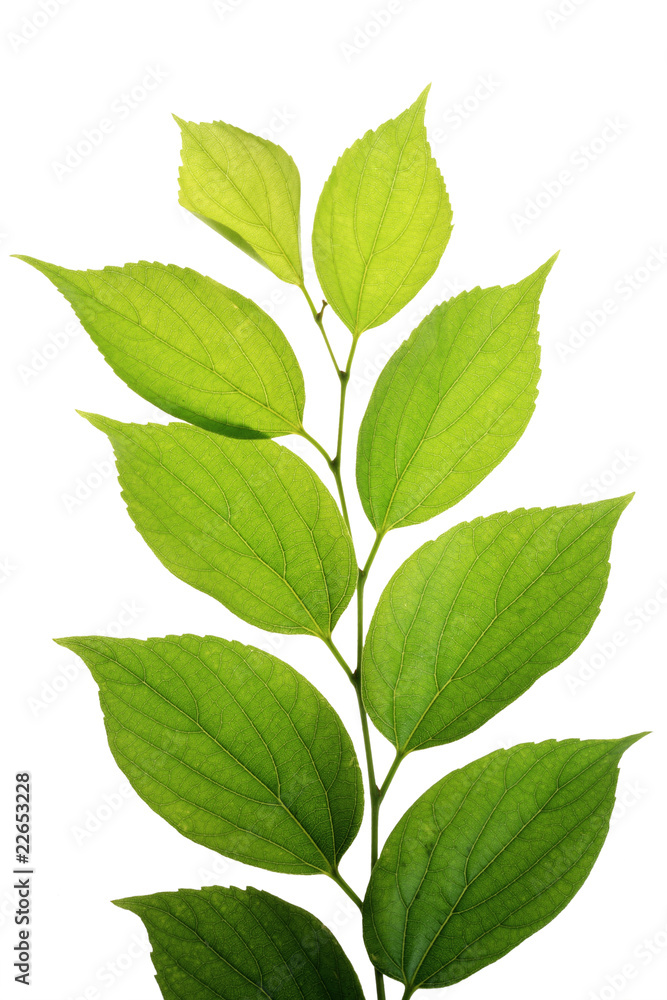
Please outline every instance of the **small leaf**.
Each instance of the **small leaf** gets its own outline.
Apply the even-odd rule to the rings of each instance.
[[[297,874],[332,873],[358,831],[363,811],[363,785],[354,747],[339,717],[322,695],[288,664],[256,648],[208,636],[183,635],[142,641],[91,636],[56,640],[83,658],[98,685],[110,747],[117,763],[145,802],[184,836],[227,857],[273,871]]]
[[[112,368],[133,390],[168,413],[202,427],[231,436],[256,438],[295,433],[301,431],[305,397],[302,372],[287,339],[272,319],[251,300],[197,272],[172,265],[144,262],[94,271],[73,271],[25,256],[20,258],[44,273],[72,305],[80,321]]]
[[[435,308],[397,350],[379,376],[360,428],[357,457],[357,482],[365,512],[380,535],[393,528],[420,523],[448,509],[470,492],[508,453],[521,436],[534,410],[539,375],[538,316],[539,297],[555,257],[517,285],[467,291]]]
[[[175,117],[182,134],[182,165],[179,171],[179,200],[180,204],[286,282],[302,286],[303,280],[300,246],[300,176],[293,159],[279,145],[220,121],[198,124]]]
[[[451,211],[444,182],[431,153],[423,121],[428,87],[408,110],[365,135],[342,154],[325,185],[317,207],[313,235],[313,252],[317,273],[328,302],[356,338],[359,334],[390,319],[419,292],[435,271],[451,234]]]
[[[494,962],[553,919],[569,903],[588,876],[607,835],[618,776],[618,763],[624,751],[641,737],[633,736],[618,740],[565,741],[523,745],[497,751],[446,776],[417,800],[391,833],[373,872],[364,904],[364,938],[372,961],[382,973],[405,983],[407,998],[417,989],[450,986]]]
[[[212,886],[198,890],[188,889],[116,900],[116,905],[135,913],[145,924],[150,940],[157,981],[165,1000],[363,1000],[363,993],[356,973],[333,934],[310,913],[273,895],[250,888],[245,890]]]
[[[609,556],[613,531],[631,495],[584,505],[504,512],[459,524],[418,550],[399,568],[380,598],[367,635],[362,668],[364,703],[374,724],[395,745],[399,755],[457,740],[472,732],[522,694],[536,680],[571,655],[589,631],[599,611],[609,575]]]
[[[326,639],[351,599],[356,583],[357,569],[350,535],[333,498],[310,467],[290,451],[270,440],[244,441],[210,433],[184,424],[124,424],[104,417],[84,414],[94,426],[108,434],[114,449],[125,503],[138,531],[165,566],[180,579],[220,601],[243,620],[272,632],[313,634]]]

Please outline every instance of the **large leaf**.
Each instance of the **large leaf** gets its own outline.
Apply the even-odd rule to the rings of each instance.
[[[189,839],[239,861],[275,871],[299,874],[332,873],[357,833],[363,812],[363,785],[353,745],[339,717],[322,695],[288,664],[256,648],[208,636],[183,635],[145,640],[75,637],[57,641],[83,658],[98,683],[109,743],[116,762],[148,805]]]
[[[393,528],[422,522],[454,505],[474,488],[508,453],[522,434],[534,409],[539,375],[538,316],[539,297],[555,257],[517,285],[467,291],[435,308],[392,356],[377,381],[360,429],[357,458],[357,482],[366,515],[380,534]]]
[[[156,979],[165,1000],[349,1000],[363,1000],[363,993],[355,972],[336,939],[329,930],[307,911],[265,892],[213,886],[197,890],[185,889],[117,900],[116,905],[137,914],[146,926],[152,947],[152,960],[157,972]]]
[[[232,436],[257,438],[300,432],[305,400],[302,372],[287,339],[272,319],[251,300],[199,273],[172,265],[144,262],[94,271],[73,271],[28,257],[20,257],[45,274],[72,305],[80,321],[115,372],[136,392],[168,413],[205,428]]]
[[[217,435],[185,424],[155,425],[124,424],[105,417],[86,415],[92,424],[108,434],[114,449],[124,498],[137,529],[164,565],[182,580],[216,598],[242,619],[266,630],[288,633],[310,633],[327,639],[355,590],[357,571],[351,539],[334,499],[308,465],[287,449],[269,440],[245,441]]]
[[[364,937],[371,959],[381,972],[406,984],[406,998],[419,987],[449,987],[495,961],[545,925],[567,905],[587,878],[605,840],[613,807],[620,756],[639,736],[619,740],[567,741],[523,745],[496,751],[443,778],[416,801],[391,833],[373,872],[364,904]]]
[[[182,165],[179,171],[179,203],[286,282],[302,286],[303,276],[300,249],[300,176],[294,161],[281,147],[267,140],[220,121],[199,124],[175,118],[182,132]]]
[[[423,121],[428,87],[408,110],[364,136],[343,153],[325,184],[317,207],[313,236],[313,252],[317,273],[328,302],[350,330],[355,338],[366,330],[386,322],[414,297],[436,270],[451,233],[451,211],[445,185],[430,150]]]
[[[612,532],[631,495],[584,505],[503,512],[457,525],[410,556],[395,574],[380,598],[367,635],[362,670],[364,701],[371,719],[402,756],[416,749],[448,743],[472,732],[524,692],[538,678],[570,656],[589,631],[597,615],[607,583]]]

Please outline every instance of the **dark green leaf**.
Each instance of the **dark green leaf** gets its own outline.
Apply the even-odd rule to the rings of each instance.
[[[325,185],[318,204],[313,233],[313,252],[317,273],[328,302],[355,336],[387,321],[415,296],[436,270],[451,233],[451,211],[445,186],[427,141],[424,116],[428,87],[408,110],[358,140],[342,154]]]
[[[406,998],[419,988],[451,986],[498,959],[553,919],[570,901],[587,878],[605,840],[614,803],[620,757],[640,736],[617,740],[567,741],[522,745],[494,752],[443,778],[418,799],[391,833],[374,870],[364,904],[364,937],[369,954],[379,971],[406,984]]]
[[[74,271],[27,257],[20,257],[45,274],[72,305],[80,321],[115,372],[138,394],[172,415],[205,428],[231,436],[255,438],[297,433],[301,430],[305,396],[302,373],[290,345],[274,321],[251,300],[199,273],[172,265],[144,262],[94,271]]]
[[[322,695],[288,664],[256,648],[208,636],[183,635],[145,640],[75,637],[57,641],[83,658],[98,683],[109,743],[116,762],[146,803],[187,838],[239,861],[275,871],[297,874],[332,873],[357,833],[363,813],[363,785],[353,745],[339,717]]]
[[[392,356],[378,379],[360,428],[357,458],[357,483],[366,515],[380,534],[396,527],[422,522],[451,507],[471,491],[509,452],[522,434],[533,411],[539,375],[538,316],[539,297],[555,257],[517,285],[467,291],[435,308]]]
[[[351,1000],[363,1000],[363,993],[355,972],[336,939],[329,930],[307,911],[265,892],[213,886],[197,890],[187,889],[117,900],[116,905],[137,914],[146,926],[152,947],[152,958],[157,974],[156,978],[165,1000]]]
[[[381,732],[394,743],[399,754],[454,741],[472,732],[524,692],[535,680],[570,656],[588,633],[598,613],[607,583],[612,532],[631,495],[580,506],[503,512],[457,525],[434,541],[426,543],[401,566],[383,592],[370,625],[365,646],[362,672],[364,701],[370,717]]]
[[[192,123],[176,118],[182,133],[182,166],[179,172],[179,198],[180,204],[286,282],[303,286],[303,275],[300,250],[300,177],[294,161],[281,147],[267,140],[220,121],[208,123]]]
[[[125,424],[99,416],[87,415],[92,424],[109,435],[115,452],[123,496],[137,529],[164,565],[185,582],[214,597],[244,620],[267,630],[288,633],[310,633],[327,639],[355,590],[357,570],[351,539],[334,499],[308,465],[290,451],[270,440],[236,440],[183,424]]]

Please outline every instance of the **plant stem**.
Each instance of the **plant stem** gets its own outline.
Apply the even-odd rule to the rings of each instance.
[[[304,283],[300,287],[307,301],[312,313],[314,319],[320,330],[339,379],[342,375],[337,361],[332,349],[323,324],[322,317],[326,302],[323,302],[322,308],[318,311],[309,294]]]
[[[395,758],[387,774],[379,792],[379,798],[381,804],[397,771],[404,757],[405,756],[397,751]]]
[[[303,427],[299,434],[316,448],[324,458],[335,479],[339,496],[343,516],[349,531],[351,532],[349,517],[347,509],[340,469],[340,462],[332,459],[324,447],[311,435]]]
[[[345,881],[337,870],[332,876],[333,879],[351,900],[352,900],[361,912],[362,909],[362,901],[349,884]]]

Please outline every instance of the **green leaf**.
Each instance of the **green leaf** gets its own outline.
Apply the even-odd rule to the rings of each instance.
[[[269,437],[301,431],[305,397],[302,372],[287,339],[272,319],[251,300],[197,272],[172,265],[144,262],[94,271],[75,271],[23,256],[23,260],[44,273],[70,302],[82,324],[115,372],[136,392],[170,414],[210,430],[237,437]]]
[[[286,282],[303,286],[303,275],[300,248],[300,176],[293,159],[279,145],[220,121],[208,123],[186,122],[174,116],[182,132],[182,165],[179,171],[179,200],[180,204]]]
[[[333,873],[358,831],[363,811],[363,785],[354,747],[338,715],[324,697],[288,664],[256,648],[208,636],[183,635],[142,641],[91,636],[56,640],[82,658],[98,683],[109,743],[116,762],[144,801],[183,835],[230,858],[274,871],[297,874]]]
[[[589,631],[599,611],[609,575],[609,556],[613,531],[631,495],[584,505],[503,512],[460,524],[426,544],[405,561],[384,590],[371,622],[365,644],[362,670],[364,703],[374,724],[395,745],[399,755],[457,740],[472,732],[522,694],[536,680],[571,655]]]
[[[328,302],[356,338],[366,330],[388,321],[417,294],[435,271],[451,234],[451,210],[444,182],[431,153],[423,121],[428,87],[408,110],[356,141],[339,159],[323,189],[316,211],[313,235],[313,252],[317,273]]]
[[[333,934],[310,913],[273,895],[250,888],[245,890],[212,886],[198,890],[184,889],[116,900],[116,905],[135,913],[145,924],[152,947],[152,960],[157,972],[156,980],[166,1000],[363,1000],[363,992],[353,968]]]
[[[184,424],[125,424],[100,416],[84,414],[94,426],[107,433],[113,446],[125,502],[138,531],[165,566],[180,579],[220,601],[243,620],[272,632],[313,634],[327,639],[350,600],[356,585],[357,570],[351,538],[334,499],[308,465],[290,451],[270,440],[246,441],[221,436]]]
[[[567,905],[585,881],[604,843],[614,802],[620,756],[641,736],[617,740],[567,741],[523,745],[496,751],[443,778],[416,801],[391,833],[373,872],[364,904],[364,937],[371,959],[381,972],[406,984],[406,999],[418,988],[449,987],[495,961],[554,918]]]
[[[470,492],[508,453],[521,436],[534,409],[539,376],[538,313],[539,297],[555,257],[517,285],[467,291],[435,308],[396,351],[379,376],[360,428],[357,457],[357,482],[365,512],[380,535],[393,528],[422,522],[449,508]]]

